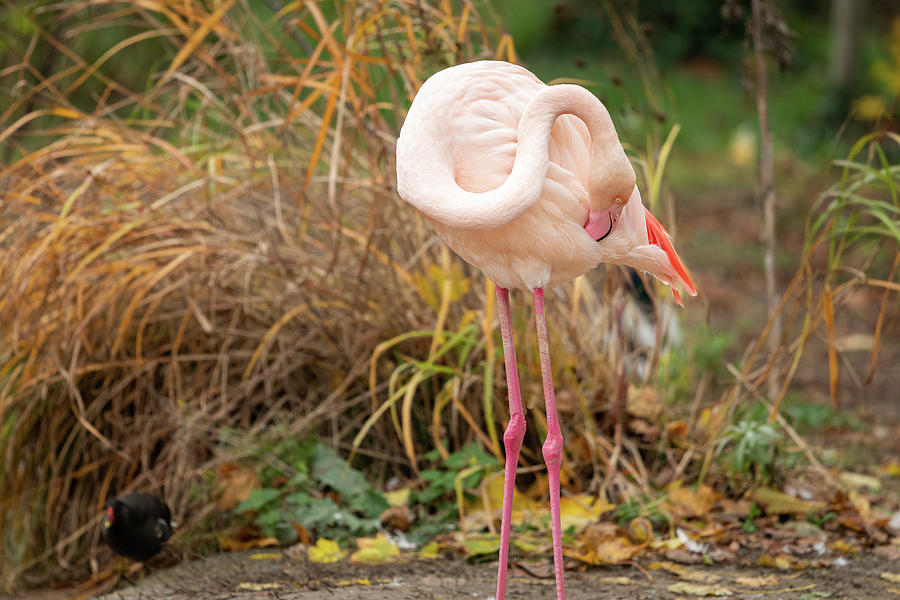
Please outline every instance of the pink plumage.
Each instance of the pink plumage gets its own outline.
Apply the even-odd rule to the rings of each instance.
[[[559,477],[563,448],[554,395],[545,318],[543,288],[571,280],[602,262],[627,265],[648,272],[668,284],[680,284],[693,296],[696,291],[664,228],[642,205],[633,170],[620,143],[608,112],[601,102],[583,87],[572,85],[547,86],[526,69],[506,62],[484,61],[450,67],[429,78],[418,91],[400,133],[396,150],[399,195],[423,213],[450,248],[496,283],[508,387],[510,422],[504,434],[506,458],[497,600],[505,596],[511,510],[516,467],[526,425],[520,394],[510,318],[508,288],[522,288],[533,292],[546,409],[548,435],[542,450],[548,470],[557,598],[565,599],[559,503]]]
[[[397,141],[398,188],[401,196],[427,216],[445,243],[501,287],[528,289],[548,287],[571,280],[603,262],[627,265],[649,272],[667,283],[678,282],[693,294],[693,286],[665,251],[648,240],[647,223],[631,166],[619,142],[612,122],[603,104],[583,88],[572,85],[547,86],[523,67],[499,61],[481,61],[447,68],[428,79],[417,94]],[[610,214],[619,221],[608,236],[598,243],[586,229],[591,210]]]

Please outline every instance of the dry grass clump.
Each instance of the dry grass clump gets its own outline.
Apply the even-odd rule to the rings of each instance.
[[[213,462],[247,451],[246,439],[278,424],[287,435],[319,434],[346,448],[370,410],[365,373],[375,345],[400,333],[433,327],[441,293],[441,258],[432,233],[412,210],[400,205],[394,191],[393,145],[406,105],[427,73],[456,61],[484,55],[511,51],[511,43],[484,26],[471,6],[418,1],[293,3],[273,14],[254,2],[151,1],[135,3],[114,1],[51,5],[30,16],[30,36],[0,74],[0,85],[15,92],[0,118],[0,151],[8,160],[0,172],[0,487],[0,570],[3,586],[83,575],[97,555],[97,513],[108,495],[133,488],[164,494],[188,532],[211,499],[188,494]],[[382,435],[360,452],[402,457],[401,440]],[[469,306],[481,307],[478,286],[445,310],[454,325]],[[127,31],[103,48],[104,33]],[[428,347],[429,341],[412,340],[397,348]],[[484,429],[484,415],[474,409],[475,424]],[[37,59],[48,46],[54,59]]]

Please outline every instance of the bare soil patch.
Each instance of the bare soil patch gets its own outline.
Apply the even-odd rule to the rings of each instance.
[[[473,564],[458,560],[408,561],[379,565],[358,565],[345,561],[333,564],[316,564],[302,558],[293,558],[281,551],[265,552],[256,551],[218,555],[154,573],[139,583],[101,596],[99,600],[144,600],[162,598],[174,600],[226,600],[274,599],[285,600],[414,599],[455,600],[493,597],[497,562]],[[651,599],[690,598],[699,596],[668,588],[674,584],[717,585],[730,590],[732,599],[848,600],[890,598],[900,592],[900,585],[881,578],[881,573],[900,570],[900,563],[868,552],[848,560],[847,565],[789,571],[753,566],[750,556],[736,564],[690,567],[706,576],[718,577],[713,581],[686,581],[665,570],[645,568],[651,563],[645,560],[642,567],[617,566],[584,568],[566,571],[568,596],[571,600]],[[542,561],[513,568],[507,597],[511,599],[555,599],[553,578],[538,577],[534,573],[550,572],[550,565]]]

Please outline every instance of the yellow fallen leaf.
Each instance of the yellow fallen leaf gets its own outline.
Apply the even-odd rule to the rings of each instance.
[[[418,554],[419,558],[426,559],[431,559],[439,557],[440,545],[436,542],[430,542],[421,549]]]
[[[614,537],[616,538],[605,539],[592,543],[585,544],[578,550],[564,550],[565,555],[591,565],[619,564],[629,560],[640,551],[640,547],[632,545],[626,537]]]
[[[704,597],[714,597],[729,596],[733,594],[732,590],[722,585],[703,585],[684,582],[679,582],[668,586],[668,590],[674,593],[681,593]]]
[[[900,574],[888,572],[882,572],[880,576],[884,579],[893,583],[900,583]]]
[[[801,570],[809,567],[809,563],[784,554],[773,557],[768,554],[763,554],[758,558],[757,565],[764,567],[773,567],[782,570]]]
[[[668,493],[668,497],[667,502],[670,507],[672,513],[681,517],[699,517],[706,516],[713,507],[717,499],[717,495],[712,488],[706,485],[701,485],[695,490],[685,487],[678,487],[671,489]]]
[[[484,534],[480,535],[474,535],[466,536],[462,543],[463,548],[469,556],[475,556],[495,553],[499,551],[500,544],[499,535],[489,534]]]
[[[860,517],[867,519],[871,517],[871,506],[868,500],[856,490],[851,490],[848,495],[850,500]]]
[[[314,546],[310,548],[308,554],[309,558],[312,562],[323,563],[332,563],[337,562],[345,558],[347,553],[339,547],[338,542],[324,538],[319,538]]]
[[[595,579],[595,582],[599,583],[619,585],[632,585],[636,583],[635,581],[627,577],[623,576],[619,576],[617,577],[599,577]]]
[[[254,538],[247,540],[237,539],[225,536],[219,536],[218,541],[220,549],[227,552],[238,552],[254,548],[277,547],[281,545],[275,537],[262,538]]]
[[[611,510],[616,507],[596,497],[585,494],[572,497],[565,497],[560,500],[561,522],[564,531],[574,527],[576,531],[581,531],[590,524],[598,520],[603,513]]]
[[[389,492],[385,492],[384,496],[390,507],[405,506],[408,502],[411,491],[410,486]]]
[[[275,560],[280,559],[284,556],[279,553],[256,553],[249,556],[249,560]]]
[[[882,484],[880,479],[876,477],[868,475],[850,472],[842,472],[838,475],[838,479],[847,486],[855,489],[864,488],[868,488],[872,491],[876,492],[881,490]]]
[[[838,540],[834,542],[829,544],[828,543],[828,547],[843,553],[852,553],[857,552],[860,548],[856,545],[851,542],[844,540]]]
[[[778,578],[774,575],[768,575],[764,576],[751,577],[747,576],[737,577],[734,580],[736,584],[751,588],[756,588],[766,586],[778,585]]]
[[[534,554],[546,546],[546,542],[539,538],[533,536],[521,535],[512,536],[511,543],[518,549],[527,554]]]
[[[771,488],[758,488],[752,491],[751,496],[754,501],[764,507],[768,514],[796,514],[805,516],[825,506],[824,502],[816,501],[807,501],[799,499]]]
[[[357,585],[366,586],[371,586],[372,584],[370,579],[366,578],[355,578],[357,579],[338,580],[332,583],[336,586],[341,587],[345,587]]]
[[[278,583],[261,583],[247,582],[243,582],[238,585],[239,589],[254,591],[260,591],[276,589],[280,588],[282,584]]]
[[[882,467],[883,472],[887,475],[893,477],[900,477],[900,462],[893,460]]]
[[[382,534],[376,536],[371,538],[361,538],[357,539],[358,550],[351,555],[351,561],[368,564],[375,564],[388,561],[400,555],[400,549]]]

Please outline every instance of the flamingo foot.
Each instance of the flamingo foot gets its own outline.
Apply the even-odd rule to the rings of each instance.
[[[558,419],[549,353],[549,345],[544,308],[544,296],[543,289],[537,287],[533,292],[539,351],[540,356],[547,422],[548,434],[542,449],[548,472],[551,515],[552,538],[557,596],[557,600],[565,600],[565,591],[561,535],[560,494],[560,473],[562,457],[563,441]]]
[[[503,343],[510,412],[510,420],[503,437],[505,450],[505,460],[504,487],[496,600],[501,600],[505,598],[512,505],[515,488],[515,479],[519,453],[526,429],[526,424],[519,386],[514,344],[511,328],[511,319],[508,290],[497,286],[497,293],[502,339]]]

